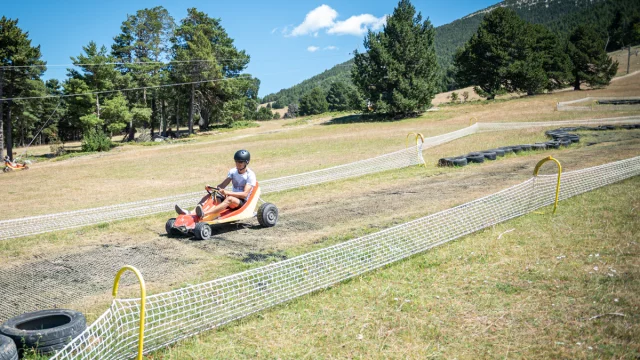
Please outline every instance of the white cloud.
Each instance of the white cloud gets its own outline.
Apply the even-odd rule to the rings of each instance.
[[[308,13],[302,23],[293,29],[290,35],[293,36],[297,36],[304,35],[316,32],[321,29],[330,27],[334,25],[334,21],[338,15],[337,11],[328,6],[323,4]]]
[[[271,34],[274,34],[277,30],[279,28],[275,27],[277,28],[273,28],[271,32]]]
[[[310,52],[315,52],[319,50],[321,48],[314,46],[310,46],[306,49]]]
[[[323,49],[324,50],[337,50],[339,49],[335,46],[328,46]]]
[[[353,35],[360,36],[366,33],[369,28],[374,31],[379,30],[386,24],[387,15],[378,18],[370,14],[361,14],[363,15],[352,16],[344,21],[339,21],[330,27],[327,32],[328,34],[345,35]]]

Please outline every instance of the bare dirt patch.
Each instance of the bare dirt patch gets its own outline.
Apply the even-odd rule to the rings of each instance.
[[[188,238],[168,238],[162,234],[163,223],[159,221],[148,229],[123,240],[120,233],[113,240],[105,233],[100,243],[84,246],[69,254],[55,254],[51,252],[30,253],[27,258],[11,259],[12,266],[0,270],[0,286],[5,294],[4,306],[0,308],[0,319],[22,311],[45,307],[70,306],[76,308],[96,306],[94,301],[87,302],[88,298],[97,297],[107,304],[105,297],[111,286],[115,272],[123,265],[130,264],[140,268],[153,290],[174,288],[184,281],[202,281],[214,279],[229,271],[216,268],[216,259],[225,258],[248,264],[282,260],[290,256],[290,251],[324,246],[449,208],[495,192],[528,179],[536,162],[544,156],[552,155],[561,161],[566,172],[640,155],[640,133],[636,130],[597,133],[590,141],[593,145],[505,158],[497,161],[458,169],[444,169],[437,175],[417,168],[385,173],[342,182],[286,192],[275,198],[282,214],[277,227],[264,229],[252,222],[217,227],[211,240],[198,241]],[[553,173],[556,169],[544,166],[542,172]],[[125,284],[136,284],[130,278]],[[151,240],[141,241],[136,238]]]

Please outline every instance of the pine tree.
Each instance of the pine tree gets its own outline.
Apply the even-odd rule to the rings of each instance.
[[[485,16],[477,31],[465,45],[464,47],[459,49],[455,56],[456,78],[461,86],[476,85],[475,89],[478,94],[489,99],[494,99],[496,95],[513,90],[514,84],[509,81],[507,74],[514,76],[520,76],[528,71],[526,61],[532,57],[524,52],[528,46],[521,44],[522,38],[523,22],[512,9],[498,8]],[[521,54],[521,63],[516,64],[516,58],[514,58],[517,53]],[[521,85],[525,82],[527,78],[521,78],[515,82]]]
[[[331,111],[343,111],[349,109],[349,94],[350,88],[344,83],[339,81],[332,84],[327,94],[326,100]]]
[[[244,117],[249,113],[255,113],[257,106],[259,80],[246,74],[239,76],[251,60],[244,50],[238,50],[218,19],[211,18],[205,13],[190,7],[186,18],[181,21],[172,40],[173,46],[172,50],[174,59],[179,60],[207,60],[193,63],[183,66],[175,66],[172,70],[172,77],[177,80],[188,82],[224,79],[229,80],[195,84],[189,88],[190,118],[192,120],[194,107],[197,102],[201,117],[201,125],[207,126],[211,117],[228,124]]]
[[[421,13],[416,14],[416,10],[409,0],[401,0],[389,18],[382,32],[376,33],[369,31],[364,41],[365,53],[355,52],[355,62],[352,71],[353,82],[372,105],[373,111],[391,116],[408,116],[424,110],[430,106],[436,92],[439,72],[434,47],[434,30],[429,19],[423,20]]]
[[[573,82],[575,90],[580,90],[580,86],[584,82],[593,87],[603,86],[609,84],[612,77],[616,74],[618,67],[618,61],[614,62],[607,54],[604,49],[605,45],[604,42],[594,29],[586,26],[579,26],[569,35],[568,52],[573,65]]]
[[[300,100],[300,105],[299,110],[301,115],[313,115],[323,113],[328,111],[328,104],[325,96],[321,89],[318,87],[315,88],[309,93],[303,96]]]
[[[161,73],[164,66],[161,61],[168,56],[171,45],[170,40],[173,36],[175,25],[174,20],[169,14],[167,10],[160,5],[154,8],[138,10],[135,15],[129,15],[121,26],[121,33],[115,37],[112,47],[112,55],[124,64],[118,66],[122,73],[130,75],[133,82],[139,87],[158,86],[162,78]],[[139,92],[129,92],[127,96],[130,104],[151,108],[152,114],[149,122],[152,126],[152,133],[154,121],[158,118],[157,99],[157,90],[151,90],[148,97],[148,90],[145,89]],[[129,140],[133,140],[134,127],[130,126]]]
[[[8,98],[26,96],[40,96],[44,90],[43,83],[40,79],[46,69],[44,61],[40,60],[41,55],[40,46],[32,46],[27,32],[23,32],[17,25],[19,20],[13,20],[2,16],[0,20],[0,68],[0,98]],[[13,159],[13,121],[12,114],[22,114],[26,109],[26,102],[8,101],[0,101],[0,156],[3,155],[4,144],[6,144],[7,154]]]

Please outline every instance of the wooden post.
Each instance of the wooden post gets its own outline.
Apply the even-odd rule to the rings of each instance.
[[[630,65],[631,49],[631,45],[629,45],[628,48],[628,53],[627,70],[627,74],[629,74],[630,70]]]
[[[189,118],[188,129],[188,133],[189,135],[193,134],[193,126],[194,106],[195,88],[195,84],[192,84],[190,102]]]
[[[4,159],[4,127],[3,114],[4,108],[3,110],[4,101],[0,100],[0,155],[0,159]],[[0,99],[4,97],[3,96],[3,90],[4,82],[3,84],[4,74],[4,68],[0,68]]]

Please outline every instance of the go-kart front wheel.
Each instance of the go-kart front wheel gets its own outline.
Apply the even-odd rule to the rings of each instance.
[[[174,228],[174,226],[176,219],[174,218],[172,218],[168,220],[165,225],[165,229],[168,236],[175,236],[180,234],[180,231]]]
[[[194,229],[193,232],[196,239],[201,240],[207,240],[211,237],[212,233],[212,230],[210,226],[206,223],[201,222],[196,224]]]
[[[260,225],[264,227],[271,227],[276,225],[278,218],[278,209],[274,204],[270,203],[263,203],[260,207],[257,213],[257,218]]]

